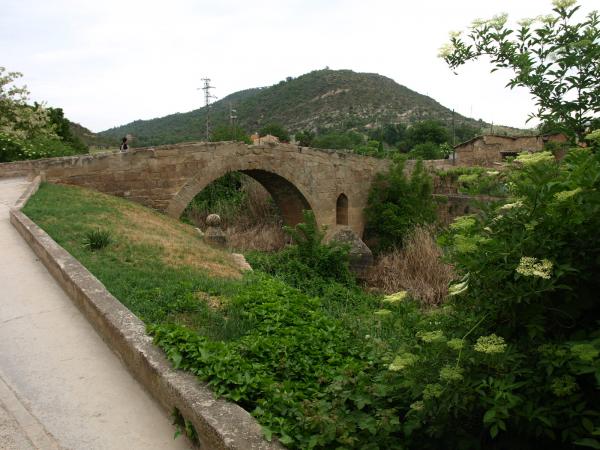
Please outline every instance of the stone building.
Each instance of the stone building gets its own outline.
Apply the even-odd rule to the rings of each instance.
[[[256,145],[273,144],[277,144],[280,142],[278,137],[269,134],[264,136],[261,136],[257,133],[256,133],[252,135],[251,134],[250,138],[253,144]]]
[[[473,165],[491,165],[504,160],[508,157],[516,156],[519,153],[524,151],[531,152],[537,152],[542,150],[547,142],[553,142],[562,143],[567,141],[567,137],[562,134],[554,134],[550,135],[518,136],[484,135],[478,136],[471,139],[454,147],[456,164],[468,166]]]

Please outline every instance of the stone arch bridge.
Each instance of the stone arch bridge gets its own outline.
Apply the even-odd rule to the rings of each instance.
[[[390,162],[340,151],[319,150],[287,144],[249,146],[235,141],[215,143],[188,143],[150,148],[133,149],[125,153],[113,152],[14,163],[0,164],[0,176],[13,172],[40,174],[48,181],[83,186],[110,194],[124,197],[161,211],[173,217],[179,217],[194,196],[212,182],[229,172],[236,171],[244,173],[255,179],[267,189],[280,209],[287,225],[294,225],[302,220],[302,209],[312,209],[318,224],[327,226],[330,231],[348,227],[361,237],[365,223],[363,214],[370,187],[376,174],[388,170]]]

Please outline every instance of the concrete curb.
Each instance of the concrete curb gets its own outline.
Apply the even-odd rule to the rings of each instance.
[[[103,284],[46,233],[20,211],[30,196],[37,191],[41,177],[37,177],[10,212],[10,221],[33,250],[60,285],[86,317],[106,343],[121,359],[133,375],[169,413],[176,407],[185,418],[193,423],[203,449],[254,450],[280,450],[284,448],[277,442],[267,442],[262,435],[261,427],[249,413],[237,405],[215,397],[213,393],[190,374],[174,370],[160,349],[153,345],[151,337],[145,333],[145,324],[107,291]]]

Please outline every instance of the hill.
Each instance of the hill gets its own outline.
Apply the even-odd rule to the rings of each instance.
[[[300,131],[349,130],[365,131],[378,125],[402,123],[408,124],[427,119],[435,119],[450,125],[452,118],[452,111],[431,98],[411,90],[382,75],[367,73],[357,73],[350,70],[333,70],[325,69],[311,72],[296,78],[290,77],[270,87],[249,89],[232,94],[210,105],[211,121],[214,127],[228,123],[230,106],[237,111],[238,126],[250,133],[269,123],[278,123],[289,129],[292,133]],[[155,145],[194,140],[204,140],[205,133],[206,107],[185,113],[179,113],[149,120],[140,120],[101,132],[100,136],[117,142],[124,134],[134,135],[136,146]],[[455,123],[474,128],[478,131],[490,127],[487,123],[455,114]],[[513,132],[518,130],[505,128]]]
[[[73,122],[67,119],[68,123],[69,129],[72,135],[79,139],[87,147],[100,147],[111,146],[109,145],[115,146],[115,144],[111,138],[107,138],[99,135],[86,128],[78,123]]]

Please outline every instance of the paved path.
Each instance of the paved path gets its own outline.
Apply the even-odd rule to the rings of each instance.
[[[184,437],[173,440],[174,429],[165,413],[131,376],[116,355],[112,353],[79,311],[71,302],[10,223],[8,217],[9,208],[26,188],[27,182],[22,179],[0,179],[0,448],[25,450],[32,449],[181,449],[190,448]]]

